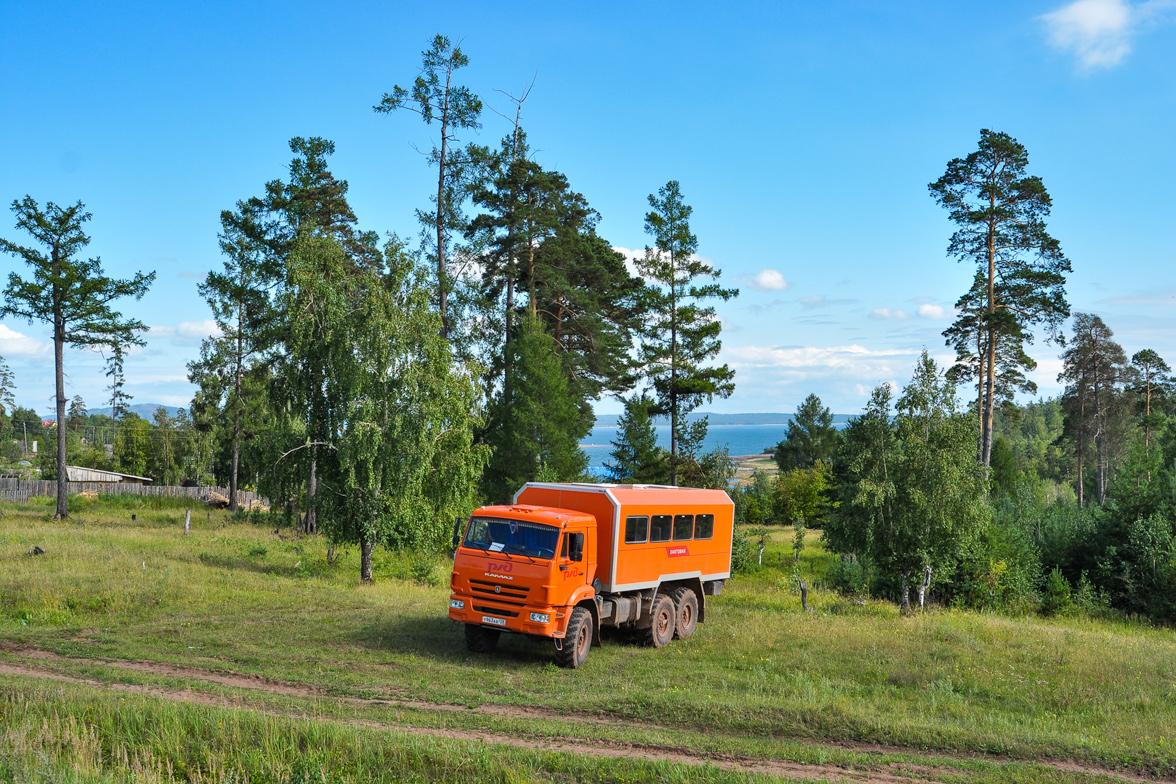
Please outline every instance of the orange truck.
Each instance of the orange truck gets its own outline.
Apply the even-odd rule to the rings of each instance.
[[[590,648],[599,645],[601,626],[635,629],[656,648],[690,636],[705,617],[706,597],[719,595],[730,574],[734,504],[724,491],[663,486],[572,483],[528,483],[516,494],[513,504],[481,507],[466,521],[459,520],[454,532],[454,566],[451,578],[450,619],[464,623],[466,643],[472,652],[489,652],[504,631],[553,640],[557,664],[576,669],[586,661]]]

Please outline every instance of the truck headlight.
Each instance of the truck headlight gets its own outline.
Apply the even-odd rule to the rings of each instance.
[[[453,609],[464,609],[464,600],[458,599],[450,599],[450,607]]]
[[[550,618],[549,614],[544,613],[530,612],[530,619],[532,622],[541,623],[545,624],[549,622]]]

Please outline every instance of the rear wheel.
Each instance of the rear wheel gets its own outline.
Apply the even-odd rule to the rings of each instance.
[[[692,589],[684,587],[679,587],[669,594],[674,604],[676,615],[676,628],[674,638],[687,639],[694,633],[698,619],[698,597]]]
[[[500,632],[474,624],[465,624],[465,637],[468,649],[472,652],[479,653],[485,653],[494,650],[500,636]]]
[[[555,659],[558,665],[565,668],[574,669],[582,665],[586,662],[591,647],[593,626],[591,613],[585,607],[576,607],[572,611],[561,647],[555,650]]]
[[[672,641],[676,625],[676,616],[674,603],[668,596],[662,595],[655,600],[651,609],[651,625],[648,638],[649,642],[656,648],[664,647]]]

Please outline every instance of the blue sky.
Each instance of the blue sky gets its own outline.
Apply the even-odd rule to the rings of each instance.
[[[941,335],[972,272],[944,255],[951,227],[926,190],[950,159],[975,150],[981,127],[1008,132],[1028,146],[1031,171],[1043,178],[1055,202],[1049,225],[1075,267],[1068,288],[1073,308],[1101,313],[1129,353],[1148,346],[1176,362],[1176,269],[1173,130],[1176,125],[1176,1],[1080,0],[1074,3],[800,3],[386,4],[352,3],[161,4],[5,3],[0,13],[0,203],[29,195],[42,202],[84,200],[93,214],[90,249],[115,276],[156,269],[153,291],[124,308],[152,326],[147,347],[127,363],[128,388],[137,401],[184,405],[192,396],[184,366],[208,331],[210,314],[195,287],[220,262],[216,241],[219,212],[285,173],[290,136],[325,136],[338,145],[331,168],[351,184],[351,202],[364,228],[416,236],[412,210],[425,202],[435,176],[415,148],[430,144],[429,130],[412,115],[376,115],[371,109],[385,91],[414,79],[422,50],[437,31],[461,39],[472,65],[460,75],[491,107],[508,111],[496,89],[517,92],[536,79],[523,119],[542,164],[563,171],[603,217],[599,231],[618,248],[641,249],[647,194],[677,178],[693,208],[701,255],[713,260],[743,294],[719,309],[728,327],[721,359],[737,368],[737,392],[710,407],[723,412],[790,411],[811,391],[840,413],[858,412],[875,383],[906,381],[921,348],[948,359]],[[18,403],[51,410],[52,356],[45,326],[0,320],[0,351],[16,374]],[[69,391],[99,407],[105,384],[100,356],[69,352]],[[1039,343],[1031,349],[1042,394],[1057,393],[1058,349]],[[476,141],[494,144],[508,129],[489,109]],[[10,213],[2,211],[0,236],[21,243]],[[0,273],[18,267],[16,258],[2,257]],[[603,401],[598,411],[617,412],[616,401]]]

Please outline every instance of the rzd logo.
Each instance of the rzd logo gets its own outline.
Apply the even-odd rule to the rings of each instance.
[[[511,572],[513,569],[513,563],[504,563],[488,562],[487,568],[489,572]]]

